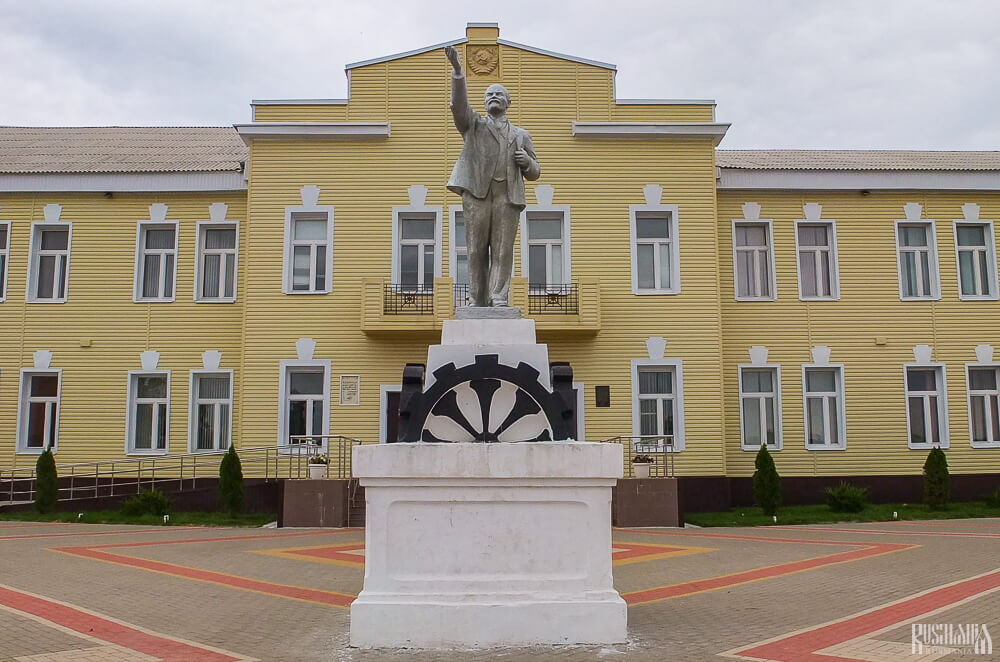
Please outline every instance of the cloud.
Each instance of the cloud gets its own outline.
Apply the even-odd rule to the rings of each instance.
[[[466,21],[499,21],[503,38],[619,65],[616,88],[619,97],[716,98],[719,120],[734,123],[722,147],[1000,149],[1000,92],[994,83],[1000,47],[994,28],[1000,23],[1000,4],[981,1],[954,3],[894,0],[819,2],[793,2],[785,0],[690,2],[618,2],[510,0],[490,7],[449,0],[346,2],[195,0],[152,1],[94,0],[87,2],[40,0],[31,3],[0,2],[0,78],[5,100],[0,123],[44,125],[225,125],[248,120],[251,98],[346,97],[345,63],[412,49],[462,36]]]

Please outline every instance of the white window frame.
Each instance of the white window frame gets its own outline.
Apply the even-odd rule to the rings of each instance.
[[[65,303],[68,299],[68,290],[70,279],[70,270],[72,246],[72,222],[52,221],[32,222],[29,258],[29,270],[26,288],[26,303],[57,304]],[[42,253],[40,247],[42,230],[61,229],[67,229],[67,248],[63,251],[45,251],[45,255],[53,254],[58,255],[64,253],[65,265],[65,279],[62,297],[44,298],[36,298],[34,292],[37,287],[38,274]]]
[[[808,451],[839,451],[846,450],[847,438],[846,407],[846,399],[844,369],[844,364],[838,363],[812,363],[801,365],[801,373],[804,445]],[[808,405],[808,398],[822,395],[829,396],[818,392],[808,392],[807,387],[807,373],[808,369],[832,369],[836,371],[836,384],[838,391],[835,396],[839,395],[838,404],[838,438],[835,443],[821,444],[809,444]],[[824,417],[828,410],[824,406]]]
[[[7,291],[9,287],[10,248],[11,242],[12,223],[9,221],[0,221],[0,228],[5,228],[6,234],[6,243],[4,248],[0,249],[0,257],[3,257],[3,267],[0,271],[0,304],[6,300]]]
[[[177,281],[176,277],[177,271],[179,228],[179,223],[175,221],[154,221],[146,220],[137,222],[136,243],[136,252],[134,278],[133,303],[146,303],[173,302],[176,298]],[[164,278],[169,276],[172,280],[171,297],[142,297],[144,269],[144,258],[147,251],[145,244],[146,230],[174,229],[175,237],[173,249],[149,249],[150,254],[157,254],[161,256],[160,270]],[[171,253],[173,257],[173,269],[171,274],[164,273],[164,256]],[[160,284],[161,292],[164,280],[161,279]]]
[[[571,234],[571,217],[569,205],[527,205],[520,215],[520,262],[521,276],[527,279],[529,275],[529,245],[534,242],[529,242],[527,227],[530,215],[537,214],[561,214],[562,219],[562,238],[560,243],[562,247],[562,283],[545,282],[546,286],[551,285],[555,286],[566,285],[572,283]],[[546,280],[550,281],[551,269],[551,249],[546,250]],[[554,240],[540,240],[539,243],[554,244]],[[556,286],[553,290],[559,290]]]
[[[334,214],[334,205],[299,205],[285,207],[285,228],[283,244],[283,255],[282,290],[284,294],[297,295],[320,295],[332,292],[334,276],[333,272],[334,260],[334,235],[335,231]],[[326,215],[327,225],[327,236],[325,241],[326,251],[326,272],[327,276],[324,289],[320,290],[312,289],[316,279],[311,275],[310,282],[310,290],[292,290],[293,250],[294,243],[293,239],[294,219],[305,215]],[[311,274],[315,266],[315,259],[310,264]],[[301,243],[319,244],[318,240]]]
[[[953,233],[956,255],[956,278],[958,290],[958,296],[960,300],[998,300],[997,271],[994,229],[992,220],[976,220],[954,219],[953,224]],[[958,232],[960,226],[982,226],[984,230],[988,282],[986,285],[988,294],[982,295],[965,295],[962,291],[962,278],[960,260],[960,251],[969,249],[969,247],[959,247]],[[978,280],[979,274],[977,269],[976,274]]]
[[[454,284],[458,284],[456,277],[457,271],[457,263],[458,249],[455,238],[456,236],[457,214],[463,214],[463,223],[465,223],[463,205],[453,205],[449,207],[449,254],[448,258],[449,274]],[[467,256],[467,243],[462,253]]]
[[[171,370],[132,370],[128,372],[126,407],[125,448],[126,455],[133,456],[162,455],[168,454],[170,446]],[[133,429],[138,401],[137,392],[138,378],[145,376],[164,376],[166,380],[166,415],[167,421],[165,429],[165,446],[162,450],[157,448],[145,449],[138,449],[134,447]]]
[[[575,431],[577,441],[586,441],[585,420],[585,382],[573,382],[572,385],[576,392],[576,416],[577,430]]]
[[[290,445],[288,441],[288,402],[287,391],[289,387],[289,374],[293,371],[299,370],[323,373],[323,407],[322,452],[326,452],[328,441],[327,437],[330,433],[331,383],[332,363],[330,359],[313,359],[309,360],[280,360],[279,387],[279,395],[278,432],[277,443],[283,452],[294,453],[298,447]]]
[[[743,401],[744,396],[757,398],[763,400],[760,393],[744,393],[743,386],[743,376],[744,370],[771,370],[773,374],[773,379],[775,406],[775,444],[766,444],[769,450],[779,451],[783,449],[781,404],[781,364],[761,363],[763,364],[738,364],[738,381],[740,425],[740,442],[742,450],[758,452],[760,447],[749,445],[744,438],[744,424]]]
[[[394,285],[400,283],[401,266],[400,262],[401,256],[400,246],[401,238],[401,222],[404,217],[410,215],[434,215],[434,277],[439,279],[442,275],[442,248],[443,206],[425,206],[407,205],[392,207],[393,220],[392,224],[391,281]],[[428,293],[433,287],[433,283],[421,285]],[[418,270],[418,279],[422,277],[424,270]],[[418,259],[423,259],[423,251]],[[425,239],[419,243],[426,243]]]
[[[894,225],[899,295],[901,301],[940,300],[941,296],[940,273],[940,265],[937,244],[935,220],[930,219],[896,219]],[[903,248],[900,242],[900,226],[916,226],[920,224],[929,228],[928,237],[928,245],[930,280],[930,294],[926,296],[905,296],[902,274],[902,258]],[[917,273],[923,273],[919,269]],[[917,252],[909,250],[906,252]]]
[[[950,448],[946,371],[946,367],[944,363],[904,363],[903,371],[904,398],[906,421],[906,437],[908,448],[918,450],[926,450],[938,447],[945,449]],[[911,442],[910,415],[910,405],[909,401],[911,394],[908,385],[908,372],[910,368],[919,369],[934,369],[937,373],[938,421],[941,428],[939,432],[939,443],[929,442],[915,444]],[[928,423],[926,415],[925,416],[925,428]],[[926,400],[925,402],[925,415],[926,413]]]
[[[679,228],[678,216],[679,210],[678,205],[655,205],[644,204],[640,205],[629,205],[630,225],[631,285],[633,295],[671,295],[680,294],[681,290],[680,271]],[[672,286],[668,288],[638,288],[638,266],[637,255],[638,251],[637,222],[637,215],[644,212],[657,213],[664,213],[668,215],[671,268],[670,277]],[[659,278],[659,271],[660,254],[659,250],[654,250],[654,278]],[[654,245],[658,246],[663,241],[657,241]]]
[[[1000,392],[1000,363],[965,363],[965,381],[967,397],[967,412],[968,416],[970,445],[974,448],[1000,448],[1000,438],[994,440],[980,441],[976,441],[974,438],[971,401],[973,395],[985,395],[990,398],[989,392],[984,392],[978,391],[974,393],[971,388],[970,381],[970,372],[975,369],[992,370],[997,373],[997,392]],[[989,413],[986,414],[986,427],[988,436],[992,436],[992,427]]]
[[[223,369],[211,370],[203,369],[190,371],[189,382],[189,408],[188,431],[188,445],[190,453],[205,453],[222,450],[227,450],[232,445],[233,431],[232,427],[234,404],[234,371],[230,369]],[[200,401],[198,394],[198,379],[202,377],[220,377],[226,375],[229,379],[229,391],[228,402],[229,406],[228,425],[228,437],[225,448],[203,449],[197,448],[198,408]],[[217,403],[217,399],[211,399],[213,404]]]
[[[655,367],[672,369],[674,373],[675,394],[674,392],[675,407],[673,452],[684,451],[685,445],[683,378],[683,364],[682,359],[632,359],[631,364],[631,389],[633,437],[641,437],[641,416],[640,416],[638,375],[641,368]]]
[[[732,219],[731,233],[734,297],[738,301],[772,301],[777,300],[777,291],[775,267],[775,252],[773,232],[773,219]],[[737,253],[739,249],[736,244],[736,229],[741,226],[753,226],[756,225],[765,225],[768,244],[768,256],[770,272],[770,295],[765,297],[759,296],[741,296],[739,292],[737,272]]]
[[[61,411],[62,369],[48,369],[26,368],[20,370],[18,397],[16,444],[16,454],[39,455],[45,450],[44,442],[41,448],[27,447],[28,408],[31,400],[28,382],[34,375],[57,375],[57,393],[54,402],[56,408],[55,419],[55,438],[49,440],[49,448],[53,453],[57,453]],[[42,398],[41,401],[48,401],[48,398]]]
[[[238,296],[240,229],[239,221],[198,221],[196,225],[196,237],[194,293],[194,301],[200,303],[232,303],[236,301]],[[233,296],[206,297],[202,296],[204,275],[203,264],[204,257],[207,253],[220,255],[233,254],[234,266],[233,273],[234,277],[233,290]],[[235,243],[233,249],[205,249],[204,244],[204,238],[206,231],[212,229],[233,229],[235,233]],[[224,292],[224,276],[225,272],[223,268],[220,280],[220,292]],[[220,266],[225,262],[220,259]]]
[[[840,300],[839,268],[839,259],[837,247],[836,221],[829,219],[819,219],[815,220],[799,219],[794,222],[795,248],[797,278],[799,299],[805,301]],[[830,243],[829,251],[830,259],[830,294],[825,296],[807,296],[803,294],[803,284],[801,258],[801,251],[805,249],[800,246],[799,233],[800,225],[811,226],[827,226]],[[815,253],[819,253],[823,250],[812,247],[807,248]]]

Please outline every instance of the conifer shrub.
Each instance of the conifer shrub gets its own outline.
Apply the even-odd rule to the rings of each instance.
[[[171,507],[171,500],[160,491],[155,489],[141,491],[139,494],[126,500],[120,508],[121,513],[128,516],[154,515],[160,517],[169,514]]]
[[[950,501],[950,476],[945,454],[940,448],[936,447],[931,450],[923,467],[923,501],[930,509],[944,509]]]
[[[39,513],[46,513],[51,512],[55,509],[58,499],[58,474],[53,455],[50,449],[45,449],[39,456],[36,463],[35,498],[35,506]]]
[[[837,487],[827,488],[825,492],[827,505],[835,512],[846,513],[854,513],[861,512],[867,504],[867,500],[868,492],[867,488],[859,487],[843,481]]]
[[[985,496],[985,501],[988,507],[1000,509],[1000,488],[998,488]]]
[[[756,470],[753,475],[753,493],[756,504],[768,515],[775,515],[782,499],[780,478],[773,460],[765,444],[762,444],[756,456],[755,463]]]
[[[219,471],[219,495],[222,508],[232,516],[236,516],[242,511],[244,498],[243,474],[240,460],[234,446],[231,445],[220,464]]]

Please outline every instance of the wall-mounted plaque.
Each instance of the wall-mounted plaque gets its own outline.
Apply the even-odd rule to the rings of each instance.
[[[340,406],[355,406],[360,405],[360,375],[340,375]]]

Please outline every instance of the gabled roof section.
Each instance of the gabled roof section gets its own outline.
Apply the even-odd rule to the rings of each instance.
[[[466,43],[469,39],[461,38],[403,52],[351,63],[345,65],[345,70],[350,70],[356,68],[391,61],[425,53],[435,50]]]
[[[723,168],[757,170],[826,170],[849,171],[990,171],[1000,170],[1000,151],[927,151],[905,150],[717,150],[716,166]]]
[[[248,149],[232,127],[0,127],[0,173],[12,174],[45,173],[164,173],[241,171],[241,164],[248,159]]]

